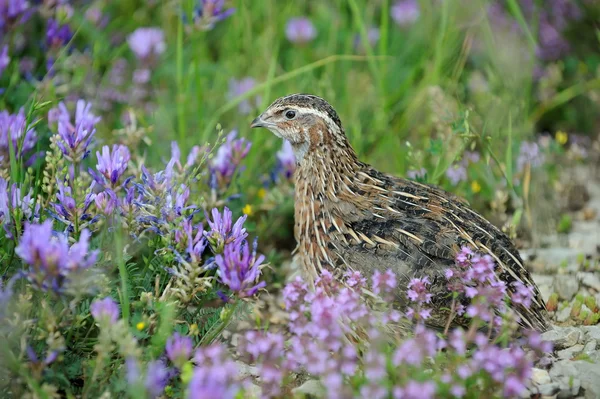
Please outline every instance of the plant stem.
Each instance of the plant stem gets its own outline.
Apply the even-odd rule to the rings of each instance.
[[[228,326],[232,319],[235,313],[240,302],[237,298],[228,310],[223,321],[215,327],[211,328],[207,334],[200,341],[199,345],[209,344],[213,342],[220,333]]]

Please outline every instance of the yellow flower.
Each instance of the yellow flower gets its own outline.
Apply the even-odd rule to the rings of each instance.
[[[473,193],[477,193],[481,191],[481,186],[475,179],[471,184],[471,188],[473,192]]]
[[[189,331],[190,335],[195,335],[193,336],[199,335],[200,332],[196,323],[194,323],[190,325],[190,329]]]
[[[562,145],[566,144],[566,143],[568,139],[568,134],[565,132],[561,130],[560,130],[556,132],[555,137],[555,138],[558,143]]]
[[[242,211],[244,214],[249,216],[252,215],[253,211],[252,210],[252,206],[250,204],[246,204],[242,210]]]
[[[145,322],[141,321],[136,324],[136,328],[138,331],[142,331],[145,327],[146,326]]]
[[[264,199],[265,195],[266,197],[267,192],[265,188],[260,188],[257,193],[257,195],[259,198],[260,199]]]

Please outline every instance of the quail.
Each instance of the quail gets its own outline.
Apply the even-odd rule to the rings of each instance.
[[[532,306],[512,305],[523,328],[544,331],[548,329],[548,316],[542,297],[511,240],[501,231],[469,207],[467,202],[437,187],[385,174],[359,160],[356,153],[349,143],[337,113],[330,104],[318,96],[306,94],[292,94],[278,99],[250,124],[254,128],[263,127],[291,143],[296,158],[295,185],[295,222],[294,233],[304,277],[311,283],[326,269],[336,276],[342,271],[360,271],[363,275],[391,269],[399,278],[399,287],[405,287],[411,278],[427,276],[431,282],[435,315],[430,320],[434,326],[442,327],[446,322],[450,299],[446,286],[445,271],[454,266],[456,254],[465,246],[490,255],[496,262],[495,274],[511,288],[511,283],[518,281],[533,290]],[[398,308],[406,307],[405,296],[398,293]]]

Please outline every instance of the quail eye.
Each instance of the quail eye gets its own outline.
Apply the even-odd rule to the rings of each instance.
[[[289,110],[285,112],[285,117],[289,120],[291,120],[295,118],[296,116],[296,112],[292,110]]]

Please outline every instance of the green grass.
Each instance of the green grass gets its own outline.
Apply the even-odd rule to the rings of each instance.
[[[159,92],[155,131],[161,135],[154,140],[160,143],[178,139],[183,147],[215,140],[215,123],[220,122],[226,130],[236,128],[255,143],[249,161],[249,168],[260,169],[266,159],[273,159],[273,153],[280,143],[265,132],[250,132],[248,123],[260,109],[248,116],[237,113],[236,103],[241,99],[228,99],[229,79],[253,76],[261,85],[247,96],[261,94],[264,106],[279,96],[294,92],[309,92],[323,96],[331,102],[341,116],[351,141],[363,158],[393,172],[401,173],[406,169],[404,140],[427,137],[426,93],[429,87],[438,86],[452,99],[462,105],[465,99],[461,89],[465,62],[463,51],[470,29],[462,29],[459,21],[461,10],[452,2],[447,2],[438,13],[433,7],[423,10],[421,23],[404,31],[392,23],[385,28],[381,44],[375,48],[368,47],[361,59],[346,56],[355,54],[353,43],[356,35],[365,36],[367,27],[378,23],[380,18],[372,5],[355,0],[350,2],[302,3],[281,5],[275,1],[255,2],[235,1],[236,13],[209,32],[197,32],[184,36],[181,21],[173,15],[165,25],[169,47],[156,82]],[[310,14],[318,32],[317,40],[303,47],[288,43],[284,34],[286,20],[292,16]],[[523,96],[520,85],[511,87],[502,82],[493,59],[487,59],[494,51],[491,43],[484,51],[482,64],[490,79],[496,79],[506,103],[515,108],[513,99]],[[505,130],[499,119],[489,130],[494,131]],[[526,115],[526,104],[517,104],[521,115]],[[515,126],[526,124],[526,118],[513,121]],[[521,134],[527,133],[522,126]]]

